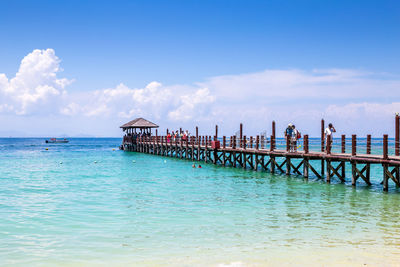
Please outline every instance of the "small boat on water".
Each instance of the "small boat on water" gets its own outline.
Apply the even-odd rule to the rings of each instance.
[[[70,141],[66,139],[64,139],[66,138],[62,139],[51,138],[50,140],[47,140],[44,142],[49,143],[67,143]]]

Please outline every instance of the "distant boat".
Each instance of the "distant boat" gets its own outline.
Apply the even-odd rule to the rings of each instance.
[[[66,139],[64,139],[66,138],[62,139],[51,138],[50,140],[47,140],[44,142],[49,143],[67,143],[70,141]]]

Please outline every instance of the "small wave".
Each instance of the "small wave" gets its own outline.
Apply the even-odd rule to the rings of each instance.
[[[222,263],[217,266],[219,267],[243,267],[245,266],[244,263],[240,262],[233,262],[229,263]]]

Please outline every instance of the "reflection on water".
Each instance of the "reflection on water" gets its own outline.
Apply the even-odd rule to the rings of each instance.
[[[0,265],[8,265],[107,265],[214,265],[238,262],[243,266],[262,265],[306,264],[325,265],[395,264],[400,258],[400,227],[398,223],[400,194],[393,188],[389,194],[381,193],[381,187],[353,188],[345,184],[329,185],[314,179],[307,181],[302,178],[207,165],[200,169],[192,169],[192,162],[136,153],[127,153],[111,150],[119,145],[120,139],[73,139],[66,145],[45,145],[41,139],[0,139],[0,241]]]

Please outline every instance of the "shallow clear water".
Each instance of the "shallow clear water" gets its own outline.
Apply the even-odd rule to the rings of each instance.
[[[291,177],[204,164],[202,169],[192,169],[192,162],[145,154],[117,151],[121,139],[72,139],[69,144],[45,144],[43,139],[0,139],[0,265],[34,266],[75,265],[84,265],[207,266],[230,265],[238,266],[289,265],[396,265],[400,259],[400,191],[392,186],[389,193],[383,193],[379,183],[380,169],[372,169],[376,180],[371,188],[360,184],[356,189],[346,184],[328,184],[312,179],[308,181],[296,176]]]

